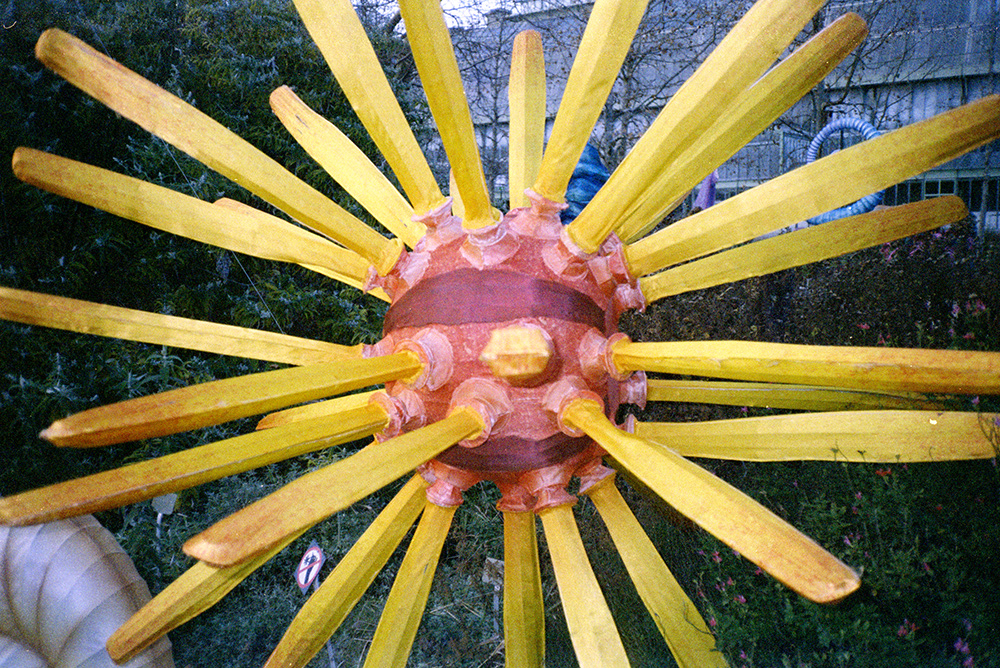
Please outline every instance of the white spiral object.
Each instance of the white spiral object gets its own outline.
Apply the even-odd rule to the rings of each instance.
[[[108,637],[150,598],[149,590],[131,561],[108,531],[90,515],[50,523],[25,527],[0,527],[0,668],[111,668],[115,666],[104,647]],[[174,668],[169,641],[165,637],[124,665],[130,668]]]

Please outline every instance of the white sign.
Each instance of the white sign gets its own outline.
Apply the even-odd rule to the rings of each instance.
[[[302,557],[298,565],[295,575],[296,581],[303,593],[312,585],[319,573],[325,561],[325,556],[321,548],[314,541],[305,552]]]

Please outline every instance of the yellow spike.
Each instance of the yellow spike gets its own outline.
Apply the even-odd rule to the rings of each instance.
[[[949,196],[930,199],[841,219],[748,244],[704,258],[640,279],[641,290],[649,303],[665,297],[767,274],[835,257],[898,239],[962,220],[969,214],[960,198]]]
[[[281,86],[271,93],[270,102],[273,111],[296,140],[316,162],[381,224],[412,248],[426,232],[424,224],[413,222],[414,209],[371,161],[342,131],[310,108],[287,86]]]
[[[217,479],[371,435],[385,427],[388,421],[385,410],[375,404],[300,423],[235,437],[146,461],[6,497],[0,498],[0,520],[5,524],[23,525],[46,522],[123,506],[192,487]]]
[[[402,251],[402,244],[386,239],[282,167],[274,160],[195,108],[97,51],[78,39],[58,29],[49,29],[42,34],[36,46],[36,56],[47,67],[105,105],[264,199],[308,227],[328,236],[364,257],[384,275],[394,266]]]
[[[722,654],[716,649],[714,639],[706,623],[671,573],[636,518],[615,486],[613,475],[585,490],[600,514],[639,594],[668,645],[680,668],[727,668],[728,664]]]
[[[426,484],[418,474],[412,478],[383,510],[343,558],[298,613],[265,664],[265,668],[299,668],[306,665],[336,630],[370,585],[408,532],[424,507]]]
[[[658,379],[648,379],[647,384],[647,400],[655,401],[685,402],[816,411],[831,411],[877,409],[921,409],[928,410],[941,409],[943,405],[922,394],[905,392],[885,393],[785,384],[696,381],[681,381]]]
[[[395,175],[417,214],[423,214],[440,206],[444,199],[412,130],[393,93],[365,31],[349,0],[295,0],[294,4],[314,42],[319,48],[359,118]]]
[[[268,429],[306,420],[325,416],[365,406],[376,391],[366,391],[299,406],[267,415],[256,426],[257,430]]]
[[[916,175],[959,156],[1000,136],[1000,96],[994,95],[837,152],[787,173],[678,222],[626,247],[626,257],[634,276],[642,276],[675,264],[735,245],[838,207]]]
[[[503,607],[505,667],[510,668],[545,668],[545,632],[544,607],[534,512],[505,511],[503,515],[504,521],[504,600]]]
[[[246,204],[227,198],[222,198],[213,202],[214,206],[238,212],[242,216],[248,216],[264,225],[287,224],[279,218]],[[300,266],[360,290],[364,290],[368,273],[353,269],[351,275],[323,266],[306,263],[298,262]],[[375,288],[367,293],[386,302],[392,302],[382,288]],[[333,253],[337,256],[342,256],[346,253],[353,255],[352,261],[355,263],[361,258],[340,246],[334,246]],[[335,264],[335,259],[327,259],[326,264]],[[285,242],[275,239],[275,243],[280,244]]]
[[[660,447],[619,430],[606,418],[599,403],[591,400],[578,399],[569,403],[562,413],[562,420],[571,427],[583,430],[633,475],[654,491],[670,505],[793,590],[814,602],[827,603],[838,601],[857,589],[860,583],[856,573],[802,533],[745,494],[669,449]]]
[[[405,667],[414,640],[423,614],[442,548],[457,507],[440,507],[426,500],[424,511],[390,592],[371,643],[364,666],[375,668]]]
[[[243,561],[269,549],[288,535],[298,532],[381,488],[460,441],[478,435],[484,427],[483,419],[472,409],[459,408],[443,420],[380,443],[373,443],[354,455],[301,477],[266,497],[228,517],[187,541],[183,549],[188,555],[216,565],[229,565]]]
[[[519,33],[514,39],[508,93],[510,118],[509,133],[508,179],[510,194],[510,209],[523,207],[529,204],[524,192],[536,179],[542,157],[546,116],[546,81],[543,48],[540,34],[533,30],[527,30]]]
[[[618,219],[613,228],[622,240],[631,241],[644,235],[678,205],[688,191],[750,141],[770,126],[777,118],[815,86],[837,65],[864,40],[868,33],[866,23],[857,14],[847,13],[814,36],[739,96],[730,111],[722,115],[694,145],[675,161],[660,164],[658,174],[649,187],[636,198],[626,211],[614,212]]]
[[[633,39],[649,0],[596,0],[592,9],[566,85],[533,189],[537,193],[555,202],[563,202],[569,180],[599,117]]]
[[[955,412],[882,410],[772,416],[694,423],[636,423],[635,435],[670,448],[685,456],[752,461],[793,461],[800,460],[843,461],[864,463],[923,462],[994,458],[998,453],[982,428],[1000,415]]]
[[[20,146],[14,153],[12,165],[15,176],[29,184],[148,226],[216,246],[266,259],[294,263],[316,264],[341,273],[357,281],[364,281],[369,263],[354,252],[338,246],[317,235],[270,216],[253,216],[232,208],[219,207],[187,195],[131,177],[83,163]]]
[[[581,668],[600,668],[629,665],[620,636],[590,564],[576,524],[571,505],[566,504],[542,510],[540,514],[565,616],[576,656]]]
[[[413,376],[423,368],[415,354],[404,352],[371,359],[347,359],[330,363],[265,372],[189,386],[83,411],[53,423],[40,436],[59,446],[88,447],[132,441],[188,431],[335,395],[379,383]]]
[[[613,228],[615,219],[633,200],[650,187],[659,170],[658,166],[675,161],[705,133],[717,119],[732,112],[734,103],[745,90],[767,70],[826,0],[758,0],[688,80],[679,89],[611,176],[606,184],[574,221],[567,227],[567,231],[578,246],[588,252],[595,252]]]
[[[452,214],[463,220],[465,219],[465,208],[458,187],[453,169],[449,173],[449,195],[452,201],[451,206]]]
[[[612,354],[615,366],[620,370],[640,370],[741,380],[789,383],[865,390],[968,394],[1000,394],[1000,353],[991,352],[836,346],[819,346],[741,341],[699,341],[695,342],[622,343],[616,346]]]
[[[172,630],[187,622],[213,606],[248,576],[300,536],[295,533],[270,551],[242,564],[225,568],[218,568],[202,562],[197,562],[152,599],[111,635],[107,642],[106,647],[113,661],[119,664],[127,662],[151,644]]]
[[[25,324],[49,327],[83,333],[273,362],[298,365],[318,364],[340,358],[361,357],[362,345],[351,347],[257,330],[123,308],[55,296],[0,287],[0,318]]]
[[[473,229],[491,225],[500,219],[499,213],[491,205],[480,159],[475,132],[451,40],[440,5],[436,0],[401,0],[399,4],[415,64],[419,73],[427,99],[465,207],[464,227]]]

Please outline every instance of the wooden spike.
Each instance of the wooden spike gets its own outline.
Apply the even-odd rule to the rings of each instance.
[[[540,34],[532,29],[520,32],[514,39],[508,93],[510,117],[509,128],[508,180],[510,193],[510,209],[528,206],[529,202],[524,192],[536,179],[542,157],[546,117],[546,79],[543,49]]]
[[[706,623],[674,577],[615,486],[614,477],[610,476],[586,490],[602,518],[638,592],[651,616],[660,630],[680,668],[727,668],[728,664],[722,654],[716,648],[713,636]]]
[[[792,383],[864,390],[967,394],[1000,394],[1000,353],[992,352],[805,345],[739,341],[700,341],[694,342],[634,343],[623,342],[615,347],[612,356],[618,370],[637,370],[753,381]]]
[[[435,0],[401,0],[399,4],[415,64],[419,73],[427,99],[465,207],[464,227],[473,229],[495,224],[500,218],[499,212],[492,207],[481,164],[475,132],[451,40],[439,2]]]
[[[482,418],[472,409],[459,408],[443,420],[380,443],[373,443],[352,456],[299,478],[266,497],[215,524],[186,542],[183,549],[188,555],[210,563],[223,566],[241,562],[267,550],[287,536],[312,525],[374,492],[462,440],[476,436],[485,427]],[[307,505],[301,502],[304,497],[312,500]]]
[[[424,491],[427,485],[419,475],[415,475],[383,510],[342,559],[298,613],[267,661],[264,668],[299,668],[305,666],[337,629],[385,565],[423,509],[426,502]]]
[[[0,519],[6,524],[25,525],[52,521],[132,504],[311,452],[368,436],[384,428],[389,423],[385,410],[375,404],[343,412],[339,414],[262,432],[246,434],[146,461],[6,497],[0,498]]]
[[[340,358],[360,358],[363,346],[345,346],[280,334],[105,305],[61,297],[0,287],[0,319],[33,325],[154,344],[287,364],[301,365],[318,364]]]
[[[366,391],[303,405],[269,414],[262,419],[256,426],[257,430],[268,429],[338,413],[367,405],[376,391]]]
[[[270,102],[273,111],[297,141],[316,162],[381,224],[412,248],[426,232],[425,225],[411,221],[414,215],[413,208],[361,150],[338,128],[307,106],[288,86],[281,86],[271,93]]]
[[[295,7],[314,42],[319,48],[356,113],[398,180],[417,214],[424,214],[440,206],[444,199],[412,130],[389,84],[363,26],[349,0],[294,0]]]
[[[682,265],[641,279],[640,288],[649,303],[665,297],[736,281],[755,276],[761,276],[850,253],[963,220],[969,214],[962,200],[952,195],[917,202],[841,219],[748,244]]]
[[[692,188],[754,138],[770,126],[778,117],[819,83],[852,51],[864,40],[868,33],[865,21],[853,12],[839,18],[805,43],[740,95],[729,112],[721,115],[705,134],[675,161],[661,164],[657,175],[649,187],[636,198],[626,211],[616,212],[618,219],[613,228],[620,238],[629,242],[642,236],[674,209]]]
[[[47,67],[105,105],[254,193],[308,227],[326,235],[362,256],[383,275],[393,268],[402,251],[402,246],[383,237],[241,138],[190,105],[95,50],[80,40],[58,29],[49,29],[42,34],[36,46],[36,56]]]
[[[427,500],[424,511],[388,597],[370,646],[364,666],[375,668],[404,668],[405,666],[423,614],[442,548],[457,507],[440,507]]]
[[[989,459],[997,456],[996,446],[990,442],[983,428],[1000,415],[955,412],[882,410],[772,416],[694,423],[636,423],[635,436],[666,446],[685,456],[752,461],[795,461],[800,460],[841,461],[865,463],[932,462],[968,459]]]
[[[942,404],[923,394],[908,392],[887,393],[867,391],[852,391],[846,389],[770,383],[750,383],[648,379],[647,384],[647,400],[654,401],[685,402],[814,411],[830,411],[884,409],[910,409],[933,410],[944,408]]]
[[[568,183],[600,115],[648,4],[647,0],[597,0],[594,4],[568,78],[533,190],[537,193],[555,202],[563,202]]]
[[[219,207],[172,190],[107,170],[21,146],[13,155],[13,169],[16,176],[26,183],[151,227],[230,250],[276,261],[321,265],[358,281],[364,281],[369,263],[354,252],[335,245],[319,236],[273,217],[258,217],[230,208]]]
[[[629,665],[620,636],[590,564],[576,524],[571,505],[567,504],[544,509],[540,514],[564,612],[577,660],[581,668],[600,668]]]
[[[837,152],[768,181],[764,184],[719,203],[626,247],[626,257],[633,275],[640,276],[735,245],[847,204],[951,160],[1000,136],[1000,95],[994,95]]]
[[[504,518],[504,596],[503,608],[505,667],[510,668],[545,668],[545,631],[544,606],[534,513],[506,511],[502,514]]]
[[[745,494],[669,449],[657,446],[617,429],[605,416],[599,402],[579,398],[569,403],[560,416],[568,426],[584,431],[631,473],[677,510],[799,594],[815,602],[828,603],[838,601],[857,589],[860,582],[857,574],[816,543]]]
[[[106,644],[109,655],[118,664],[126,663],[147,647],[171,631],[211,608],[243,580],[295,540],[300,534],[290,536],[271,550],[254,559],[235,566],[218,568],[202,562],[197,562],[152,599],[111,635]]]
[[[331,363],[266,372],[198,384],[83,411],[53,423],[40,435],[58,446],[91,447],[138,440],[177,433],[271,411],[297,404],[324,398],[379,383],[413,376],[423,368],[415,354],[404,352],[371,359],[346,359]]]
[[[586,252],[595,252],[611,231],[617,216],[650,187],[659,171],[659,165],[671,163],[696,144],[718,118],[731,112],[741,93],[750,87],[781,54],[823,4],[824,0],[758,0],[695,72],[673,96],[652,124],[613,173],[604,187],[567,228],[569,235]]]

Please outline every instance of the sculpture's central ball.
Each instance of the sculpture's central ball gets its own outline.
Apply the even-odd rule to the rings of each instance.
[[[610,361],[608,346],[623,335],[615,335],[618,314],[634,302],[635,285],[625,268],[619,244],[610,243],[593,257],[574,249],[558,219],[561,206],[536,197],[531,207],[516,209],[489,228],[466,231],[446,207],[426,217],[427,235],[381,284],[393,298],[384,323],[384,339],[370,352],[378,354],[405,349],[415,353],[426,363],[423,375],[408,382],[389,383],[383,401],[395,419],[384,435],[389,436],[444,418],[455,406],[471,406],[487,418],[488,430],[482,437],[447,450],[429,464],[424,474],[438,481],[439,502],[461,499],[459,491],[480,480],[493,480],[504,492],[503,506],[530,508],[553,501],[573,475],[596,463],[602,453],[586,438],[558,423],[559,402],[584,393],[613,409],[621,402],[621,386],[642,385],[619,376]]]

